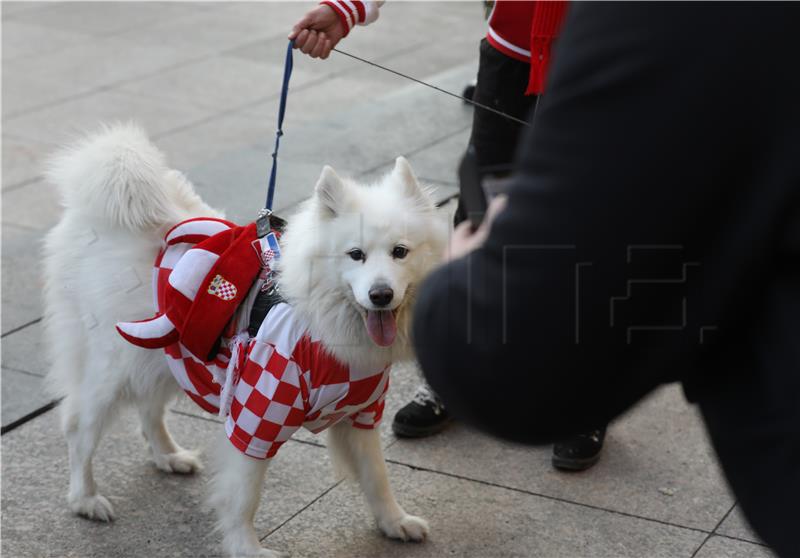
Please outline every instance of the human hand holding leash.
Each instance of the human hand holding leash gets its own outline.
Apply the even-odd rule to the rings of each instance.
[[[507,202],[507,196],[503,195],[498,195],[492,199],[487,209],[486,216],[478,228],[473,231],[471,222],[467,220],[459,224],[455,229],[450,241],[450,243],[444,255],[445,262],[460,258],[468,254],[483,245],[490,232],[491,226],[497,215],[505,209]]]
[[[321,5],[306,13],[293,27],[287,39],[293,40],[296,48],[313,58],[326,59],[332,50],[345,35],[346,31],[340,18],[330,6]]]

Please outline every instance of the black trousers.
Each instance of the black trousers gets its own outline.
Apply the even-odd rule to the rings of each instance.
[[[484,39],[480,42],[480,52],[478,76],[473,100],[524,121],[529,121],[530,114],[534,109],[539,97],[525,95],[529,80],[530,68],[528,64],[509,57],[498,51]],[[499,176],[510,174],[520,138],[527,127],[519,123],[492,112],[476,106],[474,112],[470,143],[475,149],[481,174]],[[467,215],[460,196],[454,219],[455,226],[467,219]]]
[[[528,84],[530,69],[529,64],[511,58],[498,51],[484,39],[480,42],[480,52],[478,76],[473,101],[526,121],[538,97],[524,95]],[[510,172],[520,135],[525,128],[522,124],[476,106],[474,112],[470,143],[475,149],[481,173],[485,175],[502,175]],[[459,204],[454,217],[457,225],[467,217],[459,197]]]

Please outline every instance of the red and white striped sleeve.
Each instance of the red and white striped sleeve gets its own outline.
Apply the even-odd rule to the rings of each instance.
[[[345,37],[355,25],[367,25],[378,19],[380,6],[384,3],[384,0],[324,0],[320,3],[331,7],[341,20],[345,31]]]

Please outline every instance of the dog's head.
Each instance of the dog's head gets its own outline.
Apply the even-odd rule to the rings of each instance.
[[[394,355],[402,354],[408,346],[408,330],[416,286],[436,263],[443,251],[449,226],[447,216],[437,211],[428,193],[419,184],[408,162],[400,156],[392,171],[375,184],[363,185],[343,179],[330,167],[324,168],[316,186],[315,195],[300,214],[291,220],[284,238],[284,257],[281,267],[281,285],[288,299],[310,314],[323,339],[329,346],[363,344],[391,350]]]

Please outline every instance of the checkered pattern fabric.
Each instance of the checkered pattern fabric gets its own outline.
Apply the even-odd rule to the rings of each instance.
[[[155,265],[160,271],[168,276],[159,295],[158,313],[150,319],[117,323],[117,330],[127,340],[135,345],[150,349],[163,348],[179,340],[183,346],[201,359],[214,358],[218,339],[242,304],[242,300],[259,275],[262,266],[259,257],[263,248],[262,239],[258,238],[256,222],[240,227],[223,220],[212,218],[195,218],[178,223],[165,235],[163,251]]]
[[[230,410],[225,425],[227,435],[234,446],[249,456],[262,459],[274,456],[278,449],[301,426],[317,433],[342,420],[350,420],[354,427],[369,429],[377,427],[382,417],[385,396],[389,380],[389,364],[378,370],[356,371],[341,364],[326,351],[318,339],[312,338],[289,304],[281,303],[271,309],[256,335],[240,353]],[[203,409],[214,414],[219,413],[221,389],[232,353],[223,346],[213,361],[203,362],[178,341],[164,348],[166,359],[171,372],[182,389]],[[178,245],[166,248],[158,257],[154,271],[154,290],[156,309],[160,310],[170,273],[170,262],[177,261],[190,246]]]
[[[237,288],[233,284],[226,280],[220,275],[216,275],[212,281],[208,289],[209,294],[212,294],[226,301],[235,299],[237,292]]]
[[[318,340],[312,338],[287,304],[277,304],[270,312],[257,335],[250,343],[247,358],[235,389],[230,413],[226,421],[226,433],[233,444],[248,456],[259,458],[271,458],[283,443],[301,426],[317,433],[344,419],[350,420],[355,427],[372,429],[381,421],[389,378],[389,365],[377,370],[358,373],[335,360],[324,348]]]

